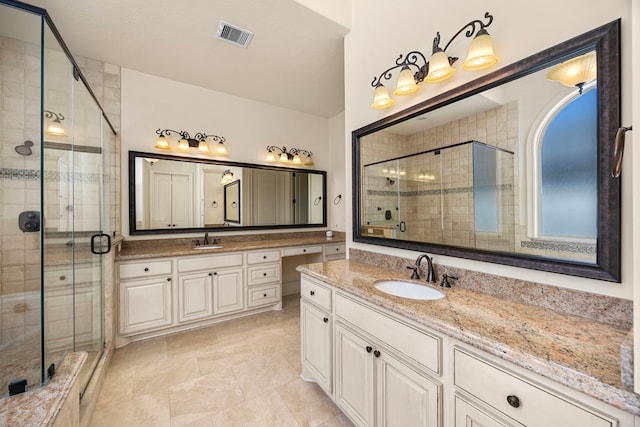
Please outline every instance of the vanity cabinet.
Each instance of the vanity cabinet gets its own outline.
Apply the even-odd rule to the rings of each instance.
[[[274,250],[256,251],[247,252],[247,273],[248,277],[247,282],[247,306],[251,308],[272,304],[278,304],[281,300],[281,253],[279,249]]]
[[[119,332],[124,335],[150,331],[167,327],[173,323],[172,308],[172,294],[173,286],[172,265],[170,261],[161,260],[123,264],[119,266]]]
[[[331,306],[331,292],[328,288],[304,278],[301,281],[301,306],[300,311],[302,376],[306,378],[313,378],[328,395],[332,396],[333,359],[332,344],[333,340]]]
[[[214,315],[229,313],[244,309],[243,258],[242,252],[229,254],[213,255],[178,259],[179,284],[177,297],[178,305],[178,322],[185,322],[210,317]]]
[[[346,245],[343,243],[336,243],[334,244],[326,244],[324,247],[324,261],[330,261],[342,259],[346,259]]]
[[[570,425],[585,427],[613,427],[619,425],[618,420],[580,403],[568,400],[552,389],[542,387],[534,381],[511,372],[486,360],[482,356],[455,347],[453,351],[454,373],[454,384],[459,393],[466,393],[479,403],[475,410],[486,415],[500,413],[507,421],[507,425],[519,425],[553,427],[562,427]],[[479,418],[477,414],[469,414],[469,403],[456,396],[456,426],[468,425],[466,420]],[[494,416],[494,422],[487,425],[506,425],[498,421],[498,416]]]
[[[432,330],[404,317],[303,273],[301,301],[301,351],[303,379],[316,381],[346,415],[358,426],[503,427],[557,427],[561,426],[602,427],[630,427],[634,425],[634,416],[577,391]]]

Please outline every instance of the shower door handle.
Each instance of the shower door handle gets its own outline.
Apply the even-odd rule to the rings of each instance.
[[[109,253],[111,249],[111,239],[109,235],[104,233],[94,234],[91,238],[91,252],[98,255],[105,254]],[[106,249],[103,249],[102,240],[103,236],[107,238]]]
[[[401,221],[399,224],[399,229],[401,232],[405,232],[406,230],[406,223],[405,221]]]

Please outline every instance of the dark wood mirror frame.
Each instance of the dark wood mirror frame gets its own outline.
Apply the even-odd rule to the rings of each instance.
[[[620,282],[621,270],[621,179],[612,177],[610,164],[613,154],[613,144],[621,119],[620,108],[620,21],[619,19],[533,55],[411,107],[356,130],[352,134],[353,200],[353,238],[355,242],[406,249],[557,273],[615,282]],[[598,95],[598,170],[597,261],[593,264],[528,255],[451,246],[445,245],[367,236],[362,234],[362,188],[360,138],[398,123],[533,73],[553,64],[596,48],[597,55]]]
[[[327,226],[327,186],[326,171],[253,164],[212,159],[177,156],[154,153],[149,153],[134,151],[130,151],[128,159],[129,175],[129,231],[131,235],[173,234],[180,233],[211,232],[229,232],[247,230],[289,229],[310,228],[322,228]],[[162,160],[185,161],[199,163],[277,171],[294,172],[302,172],[320,175],[322,178],[323,187],[322,192],[322,203],[323,223],[305,224],[259,225],[224,227],[201,227],[166,229],[136,229],[135,178],[135,159],[138,157],[156,158]]]

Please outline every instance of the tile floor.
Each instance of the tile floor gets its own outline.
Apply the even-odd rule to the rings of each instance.
[[[90,427],[149,426],[183,427],[230,426],[265,426],[292,427],[307,426],[344,427],[353,425],[316,384],[303,382],[300,377],[299,295],[284,297],[283,311],[273,311],[208,327],[131,344],[115,351],[91,422]]]

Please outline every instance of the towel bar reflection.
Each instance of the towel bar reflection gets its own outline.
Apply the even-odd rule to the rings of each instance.
[[[625,136],[626,132],[632,130],[632,126],[627,127],[620,127],[616,134],[614,145],[612,158],[611,163],[611,176],[614,178],[618,178],[621,173],[623,153],[624,152]]]

